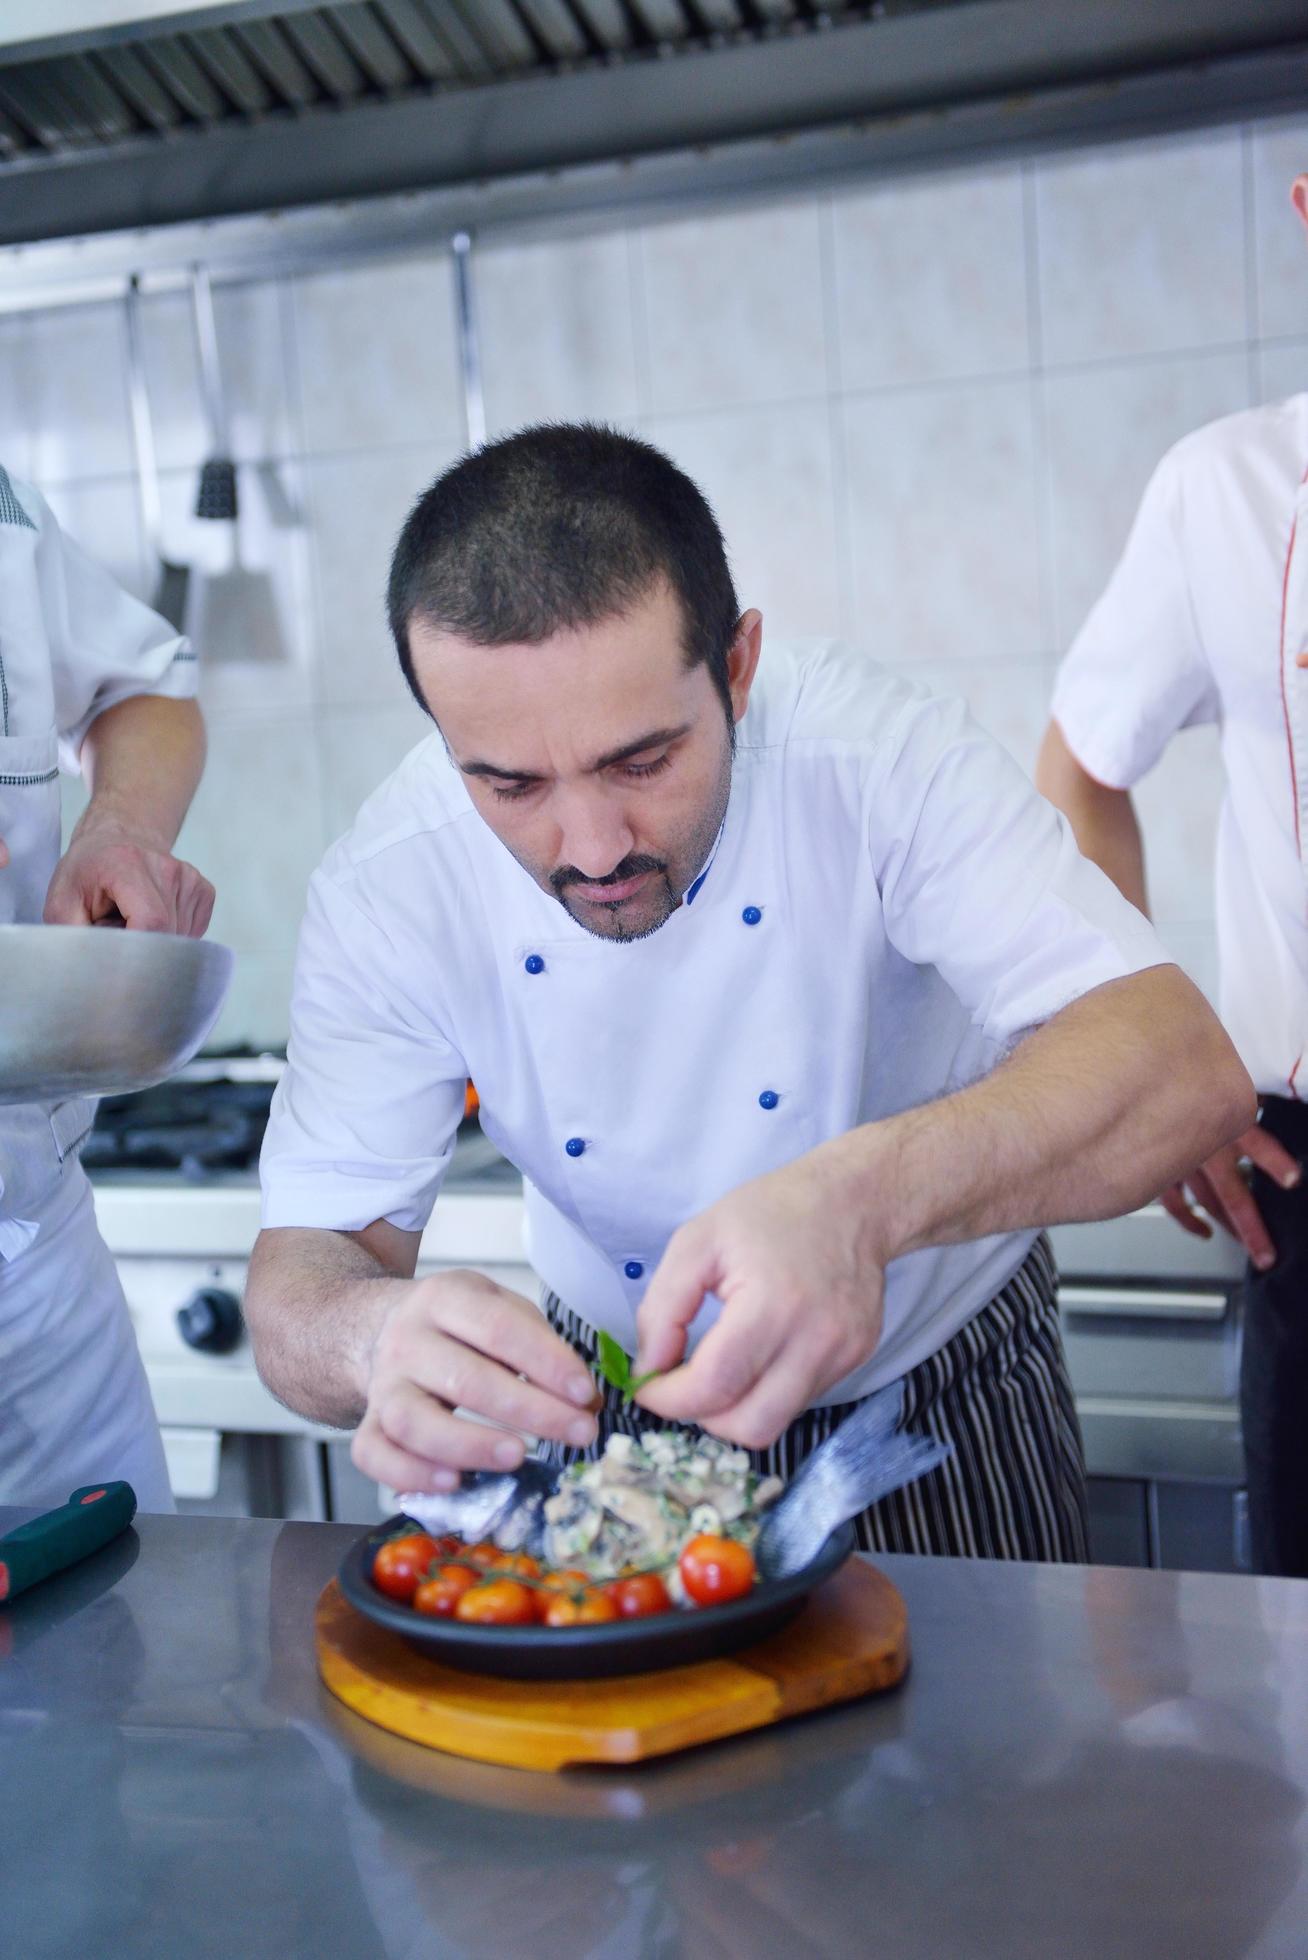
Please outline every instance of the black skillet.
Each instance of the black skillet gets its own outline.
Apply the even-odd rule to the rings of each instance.
[[[751,1645],[776,1632],[797,1615],[811,1592],[838,1569],[855,1548],[854,1526],[846,1522],[834,1529],[811,1562],[782,1578],[760,1580],[746,1597],[721,1605],[575,1627],[489,1626],[428,1617],[387,1598],[371,1584],[372,1565],[379,1544],[409,1522],[398,1514],[361,1537],[348,1551],[338,1574],[342,1591],[355,1608],[377,1623],[406,1637],[433,1660],[453,1667],[515,1679],[595,1679],[691,1664]]]

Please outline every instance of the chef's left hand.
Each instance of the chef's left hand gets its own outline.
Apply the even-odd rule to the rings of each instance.
[[[634,1372],[670,1370],[638,1392],[641,1405],[663,1419],[693,1422],[744,1448],[766,1448],[815,1397],[868,1359],[879,1341],[883,1320],[885,1255],[878,1242],[876,1209],[853,1183],[838,1139],[728,1194],[675,1233],[650,1283],[638,1314],[638,1353]],[[682,1366],[686,1331],[710,1291],[723,1303],[720,1317]]]
[[[215,898],[213,887],[192,865],[178,859],[154,841],[119,828],[79,827],[55,872],[46,897],[43,920],[52,925],[86,925],[119,914],[129,929],[201,938],[209,925]]]

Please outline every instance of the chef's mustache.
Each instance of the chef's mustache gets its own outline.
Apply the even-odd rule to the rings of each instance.
[[[550,883],[556,894],[561,895],[569,885],[578,884],[594,887],[620,884],[634,877],[651,872],[661,873],[666,871],[666,862],[647,855],[636,854],[624,859],[613,871],[601,878],[590,877],[573,867],[562,867],[551,874]]]

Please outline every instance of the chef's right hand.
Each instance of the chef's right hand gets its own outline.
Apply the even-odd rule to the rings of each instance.
[[[396,1298],[381,1324],[373,1349],[365,1414],[352,1442],[352,1459],[363,1474],[396,1490],[453,1490],[463,1469],[515,1469],[525,1455],[524,1434],[581,1447],[595,1441],[597,1389],[585,1365],[530,1302],[478,1273],[458,1270],[395,1283]]]
[[[10,856],[7,845],[3,837],[0,837],[0,869],[7,868],[10,860]]]
[[[1240,1164],[1245,1157],[1285,1189],[1293,1189],[1301,1180],[1302,1166],[1270,1131],[1256,1123],[1233,1143],[1224,1147],[1184,1180],[1162,1192],[1160,1202],[1177,1223],[1193,1235],[1211,1239],[1212,1228],[1191,1205],[1190,1198],[1241,1244],[1258,1270],[1267,1271],[1275,1264],[1276,1251]]]

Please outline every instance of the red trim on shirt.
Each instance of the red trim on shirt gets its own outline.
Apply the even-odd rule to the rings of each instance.
[[[1299,804],[1297,777],[1291,734],[1285,680],[1285,638],[1288,595],[1288,582],[1297,531],[1297,512],[1292,524],[1284,564],[1280,621],[1280,686],[1293,793],[1296,845],[1301,850]],[[1308,470],[1306,470],[1300,484],[1301,490],[1308,481]]]
[[[1302,844],[1300,832],[1300,814],[1297,775],[1290,724],[1285,677],[1285,642],[1288,595],[1288,582],[1297,531],[1297,512],[1292,523],[1284,565],[1280,622],[1280,651],[1279,678],[1291,779],[1297,852],[1302,860]],[[1288,1088],[1292,1097],[1300,1100],[1296,1086],[1296,1078],[1303,1059],[1302,1050],[1288,1078]],[[1301,490],[1308,481],[1308,468],[1299,482]]]

